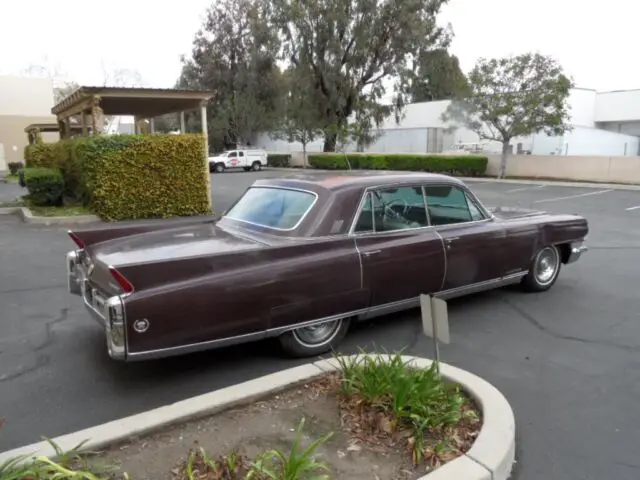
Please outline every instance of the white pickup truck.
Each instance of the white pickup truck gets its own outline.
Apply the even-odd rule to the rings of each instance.
[[[209,169],[211,172],[222,173],[228,168],[242,168],[246,171],[260,171],[262,167],[267,165],[267,151],[258,149],[238,149],[226,151],[216,156],[212,156],[208,158],[209,162]]]

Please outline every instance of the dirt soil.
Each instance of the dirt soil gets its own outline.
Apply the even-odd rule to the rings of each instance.
[[[337,386],[340,378],[333,374],[318,380],[289,390],[265,400],[164,429],[156,433],[111,447],[99,454],[96,460],[101,464],[105,463],[119,467],[120,472],[126,472],[131,480],[174,480],[183,476],[178,474],[179,464],[183,466],[190,450],[202,447],[210,458],[216,459],[234,451],[251,459],[268,450],[276,448],[288,453],[301,420],[304,416],[303,447],[332,431],[334,435],[317,449],[316,459],[327,463],[330,469],[329,476],[332,480],[406,480],[415,479],[425,474],[428,468],[424,465],[414,468],[411,463],[411,457],[404,444],[385,445],[365,443],[354,438],[346,431],[337,400]]]

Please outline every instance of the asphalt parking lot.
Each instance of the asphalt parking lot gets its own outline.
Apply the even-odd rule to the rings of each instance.
[[[441,347],[442,360],[486,378],[504,393],[515,411],[518,427],[518,461],[514,478],[525,480],[638,479],[640,471],[637,449],[640,438],[640,418],[637,407],[640,388],[640,330],[637,281],[640,262],[640,191],[471,181],[471,187],[486,205],[513,205],[586,215],[590,223],[589,250],[579,262],[564,269],[551,292],[526,295],[512,288],[449,301],[452,344]],[[102,333],[87,315],[77,298],[67,294],[63,254],[73,246],[62,227],[27,226],[12,216],[0,216],[0,414],[7,422],[0,432],[0,451],[39,440],[42,435],[55,436],[139,412],[305,362],[280,357],[269,342],[140,364],[120,364],[107,359]],[[432,357],[432,346],[421,334],[419,312],[408,312],[361,325],[351,331],[341,350],[355,353],[359,347],[397,350],[404,348],[408,354]],[[214,210],[221,213],[257,177],[307,174],[270,170],[256,173],[232,172],[212,176]]]

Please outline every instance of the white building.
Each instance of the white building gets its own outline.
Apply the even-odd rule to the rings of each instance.
[[[575,88],[571,91],[569,99],[572,130],[561,136],[548,136],[543,133],[524,138],[512,139],[512,153],[530,153],[534,155],[611,156],[636,156],[640,154],[640,90],[600,92],[590,89]],[[441,121],[441,115],[446,109],[450,100],[409,104],[404,110],[402,120],[397,124],[393,116],[387,119],[381,127],[377,141],[364,150],[370,152],[416,153],[435,153],[450,149],[454,144],[479,142],[478,135],[459,125],[451,134],[446,130],[453,125]],[[271,139],[268,134],[259,134],[253,145],[275,152],[302,151],[302,145]],[[309,152],[322,151],[323,141],[319,139],[306,147]],[[348,145],[346,151],[355,151],[355,145]]]

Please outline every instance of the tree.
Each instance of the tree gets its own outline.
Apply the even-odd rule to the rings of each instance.
[[[420,102],[446,100],[464,96],[469,93],[469,87],[467,79],[460,67],[458,58],[450,53],[444,48],[420,51],[414,60],[407,92],[412,103]]]
[[[318,98],[314,96],[310,79],[299,75],[303,72],[290,67],[283,75],[283,85],[284,93],[283,97],[284,109],[284,114],[279,127],[271,136],[275,138],[285,139],[289,142],[300,142],[303,149],[303,167],[307,167],[307,145],[314,141],[322,135],[322,123],[318,113],[318,106],[313,104]]]
[[[369,108],[367,116],[378,122],[395,112],[397,122],[406,98],[404,83],[408,73],[410,61],[422,50],[438,45],[445,46],[448,41],[448,32],[436,24],[436,15],[447,0],[313,0],[302,2],[295,0],[274,0],[269,3],[273,24],[281,36],[281,58],[300,70],[311,79],[314,93],[319,99],[319,114],[325,127],[325,151],[335,151],[337,132],[356,110],[358,102],[365,96]],[[397,80],[392,88],[393,100],[388,104],[381,103],[385,90],[384,81]]]
[[[527,53],[522,55],[495,59],[480,59],[469,76],[470,93],[467,97],[454,100],[443,114],[443,121],[452,120],[463,124],[483,139],[498,141],[502,143],[502,153],[498,179],[505,176],[511,139],[522,136],[528,136],[543,131],[548,135],[560,135],[571,128],[568,124],[569,113],[568,97],[574,81],[564,74],[562,67],[554,59],[538,54]]]
[[[257,132],[271,130],[281,112],[281,73],[276,63],[276,57],[279,46],[276,35],[268,25],[265,15],[265,4],[258,0],[222,0],[210,6],[202,28],[196,33],[190,58],[183,60],[183,66],[178,85],[183,88],[202,88],[215,91],[216,95],[211,101],[208,112],[210,143],[216,147],[248,143]]]

